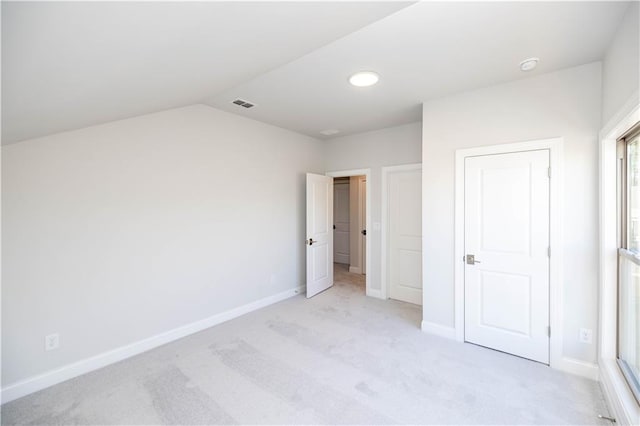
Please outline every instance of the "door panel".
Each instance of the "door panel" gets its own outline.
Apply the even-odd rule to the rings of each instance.
[[[416,289],[421,291],[422,287],[421,266],[421,262],[422,258],[420,250],[402,249],[397,250],[398,260],[398,270],[397,268],[398,275],[396,285],[400,287],[406,287],[412,289]],[[422,303],[414,302],[418,304]]]
[[[422,304],[422,214],[421,202],[422,198],[421,185],[422,174],[420,169],[414,170],[393,171],[388,174],[388,202],[389,268],[388,277],[390,298],[420,305]]]
[[[348,265],[350,262],[350,214],[349,183],[342,183],[338,184],[334,184],[334,223],[335,227],[334,232],[334,262]]]
[[[481,271],[480,276],[480,326],[493,328],[499,331],[507,331],[529,336],[531,332],[530,310],[531,306],[530,294],[531,290],[531,279],[527,276]],[[511,303],[505,304],[505,299]]]
[[[549,363],[549,253],[549,150],[532,151],[472,157],[465,159],[465,253],[474,255],[476,264],[465,263],[465,337],[466,341],[545,363]]]
[[[306,223],[307,235],[306,246],[307,274],[306,293],[309,298],[333,285],[333,234],[332,230],[333,220],[333,178],[321,175],[307,174],[306,213]]]

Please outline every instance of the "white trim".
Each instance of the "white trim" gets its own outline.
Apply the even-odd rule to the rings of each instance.
[[[580,370],[569,360],[563,360],[562,354],[563,342],[563,305],[562,301],[563,255],[563,226],[562,222],[563,212],[562,198],[563,188],[563,138],[558,138],[547,139],[456,150],[455,185],[455,241],[454,245],[455,277],[455,326],[456,340],[464,342],[464,265],[463,261],[464,251],[464,163],[466,157],[545,149],[550,151],[551,178],[550,183],[550,245],[551,249],[550,266],[550,325],[551,329],[550,348],[550,367],[572,372]]]
[[[640,424],[640,409],[631,392],[627,386],[626,380],[621,373],[619,367],[615,361],[608,360],[600,362],[600,380],[607,405],[611,411],[609,414],[615,418],[617,424],[626,425],[636,425]]]
[[[599,368],[597,364],[592,363],[569,357],[560,357],[551,367],[568,373],[580,376],[597,381],[599,377]]]
[[[367,210],[366,202],[367,196],[366,188],[370,185],[370,180],[365,177],[364,179],[360,178],[357,182],[358,188],[358,195],[357,199],[358,211],[358,230],[361,231],[357,233],[358,240],[358,244],[360,256],[360,260],[359,262],[361,270],[366,271],[366,254],[368,254],[367,242],[371,237],[371,229],[368,228],[366,224],[367,222],[366,218]],[[369,238],[365,235],[362,234],[362,230],[366,230],[369,229]],[[365,190],[363,192],[363,185]]]
[[[389,298],[388,278],[387,274],[388,274],[388,216],[389,211],[388,192],[388,177],[390,173],[401,171],[422,170],[422,162],[403,165],[382,167],[382,195],[381,234],[381,293],[384,299]]]
[[[361,274],[361,268],[356,266],[349,266],[349,272],[352,273]],[[365,278],[366,280],[366,277]]]
[[[421,325],[421,330],[426,333],[449,339],[456,340],[456,328],[449,327],[434,323],[422,320]]]
[[[366,230],[372,230],[371,215],[371,168],[366,169],[358,169],[338,171],[326,172],[325,176],[337,177],[366,176]],[[367,239],[366,237],[365,270],[366,268],[365,281],[366,295],[370,295],[373,297],[379,297],[373,294],[378,294],[379,290],[373,289],[371,287],[371,282],[370,278],[371,274],[371,239],[369,234]],[[349,267],[349,272],[355,272],[355,268]],[[355,273],[361,273],[359,271]]]
[[[638,114],[638,107],[640,104],[640,90],[636,90],[630,97],[619,111],[612,117],[609,120],[603,127],[599,133],[601,141],[604,139],[609,139],[613,138],[616,139],[622,135],[622,132],[630,128],[630,126],[637,122]]]
[[[373,289],[367,289],[366,291],[366,295],[372,297],[380,299],[385,299],[387,298],[383,297],[381,290]]]
[[[109,365],[142,353],[168,343],[201,331],[251,312],[300,294],[304,293],[304,286],[300,286],[212,316],[124,346],[76,362],[28,379],[4,387],[1,391],[0,400],[3,404],[16,399]]]
[[[616,141],[627,130],[640,120],[640,95],[636,91],[620,110],[603,128],[600,133],[600,171],[599,175],[600,229],[600,278],[599,293],[600,297],[599,316],[599,355],[600,377],[607,402],[619,424],[640,424],[640,407],[633,396],[617,364],[617,287],[618,262],[617,257],[618,242],[617,229],[617,166]]]

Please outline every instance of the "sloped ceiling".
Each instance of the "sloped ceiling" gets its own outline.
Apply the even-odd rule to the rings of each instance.
[[[616,2],[423,2],[408,7],[298,59],[208,99],[209,105],[297,131],[318,138],[329,138],[421,120],[422,101],[450,94],[529,77],[602,59],[629,4]],[[348,82],[348,77],[359,70],[373,70],[381,75],[377,85],[365,88],[352,87]],[[539,67],[532,72],[522,72],[519,67],[520,61],[532,57],[540,57]],[[229,102],[236,97],[246,99],[259,105],[251,110],[242,110]],[[328,137],[319,133],[329,129],[341,132]]]
[[[411,4],[403,2],[97,2],[6,2],[2,1],[2,128],[3,144],[200,102],[204,99],[282,65]]]
[[[2,2],[2,127],[3,144],[195,103],[202,103],[320,138],[323,130],[338,129],[338,136],[420,120],[420,104],[427,99],[601,60],[629,4],[624,2],[428,2],[418,3],[370,2]],[[382,76],[379,85],[357,89],[346,82],[351,73],[361,70],[375,70]],[[541,58],[539,67],[531,73],[520,72],[518,62],[533,55]],[[246,110],[230,102],[240,97],[258,105]]]

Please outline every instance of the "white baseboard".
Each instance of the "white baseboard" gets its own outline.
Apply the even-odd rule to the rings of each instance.
[[[212,316],[171,330],[107,352],[93,356],[25,380],[7,386],[1,390],[0,399],[1,403],[5,403],[109,365],[203,330],[297,295],[304,292],[304,287],[300,286],[256,301]]]
[[[356,267],[350,266],[349,268],[349,272],[352,273],[362,274],[361,273],[361,269],[360,267]]]
[[[338,263],[343,264],[347,266],[349,266],[350,262],[349,255],[342,255],[336,254],[334,257],[334,263]]]
[[[597,364],[591,363],[576,359],[567,357],[563,357],[554,363],[552,360],[552,367],[559,370],[572,374],[588,378],[597,381],[599,377],[599,369]]]
[[[449,327],[434,323],[426,321],[422,321],[421,326],[422,331],[426,333],[435,335],[441,337],[454,340],[456,339],[456,331],[454,327]]]
[[[366,295],[372,297],[380,299],[385,299],[382,294],[382,291],[377,289],[367,289],[366,291]]]
[[[569,357],[562,357],[557,362],[553,362],[551,367],[568,373],[584,377],[594,380],[598,380],[599,376],[599,370],[598,365]],[[423,332],[431,334],[449,339],[456,340],[456,331],[454,327],[449,327],[434,323],[425,321],[422,321],[421,328]]]

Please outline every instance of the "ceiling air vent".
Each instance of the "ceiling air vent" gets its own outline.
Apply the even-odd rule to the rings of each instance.
[[[255,106],[255,104],[251,103],[241,99],[237,99],[232,102],[232,103],[239,106],[246,108],[251,108]]]

